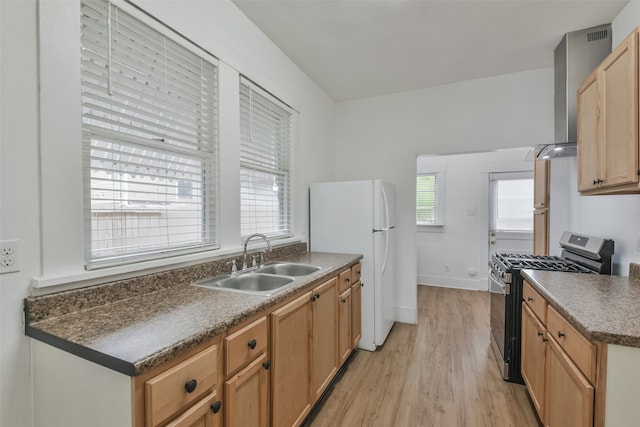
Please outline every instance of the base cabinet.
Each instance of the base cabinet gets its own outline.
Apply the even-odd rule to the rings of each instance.
[[[269,365],[265,353],[230,379],[225,382],[225,425],[236,427],[268,427],[268,399]]]
[[[594,426],[595,389],[594,385],[598,376],[596,368],[596,347],[576,330],[525,281],[523,287],[522,322],[522,374],[533,405],[545,427],[590,427]]]
[[[272,334],[272,356],[273,360],[272,371],[272,426],[295,426],[300,425],[312,407],[311,368],[311,342],[309,338],[312,327],[312,292],[307,292],[293,301],[280,308],[271,314]]]
[[[312,327],[311,331],[312,341],[312,352],[310,361],[312,366],[313,377],[313,391],[312,400],[314,401],[319,398],[337,372],[338,366],[338,293],[337,280],[333,278],[314,289],[312,299]]]
[[[548,427],[593,427],[594,392],[594,388],[553,338],[548,340],[548,349],[546,361],[546,379],[547,383],[546,394],[546,413],[544,425]]]
[[[545,328],[532,311],[526,304],[523,304],[522,319],[522,344],[521,363],[522,375],[528,390],[535,409],[540,419],[544,419],[545,367],[545,363],[547,344],[548,340],[545,336]]]
[[[192,407],[174,421],[169,423],[166,427],[222,427],[222,419],[220,410],[221,408],[216,392],[211,394]]]

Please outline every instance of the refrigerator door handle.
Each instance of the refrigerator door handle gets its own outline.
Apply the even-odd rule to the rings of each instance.
[[[389,222],[390,218],[389,217],[389,207],[387,198],[386,193],[383,186],[380,187],[384,206],[385,214],[385,222],[386,220],[385,226],[382,230],[386,232],[385,239],[385,245],[384,256],[381,271],[381,273],[384,273],[386,269],[388,256],[389,237],[388,233],[391,228]]]

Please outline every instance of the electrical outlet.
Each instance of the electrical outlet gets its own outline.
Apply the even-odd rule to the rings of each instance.
[[[0,241],[0,274],[4,273],[15,272],[20,271],[20,253],[19,240],[6,240],[4,241]]]

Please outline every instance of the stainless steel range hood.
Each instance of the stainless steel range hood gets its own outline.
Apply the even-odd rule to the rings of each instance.
[[[535,146],[532,151],[536,158],[548,159],[558,157],[576,156],[577,150],[577,125],[576,121],[577,113],[577,103],[576,96],[579,86],[584,80],[602,61],[611,51],[611,24],[606,24],[565,34],[554,51],[554,113],[555,139],[553,144],[544,144]]]

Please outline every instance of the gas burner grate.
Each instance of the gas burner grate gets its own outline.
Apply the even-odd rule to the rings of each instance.
[[[501,262],[507,270],[516,270],[527,269],[551,271],[572,272],[591,273],[592,271],[580,265],[556,256],[545,256],[525,254],[503,253],[497,253],[494,257]]]

